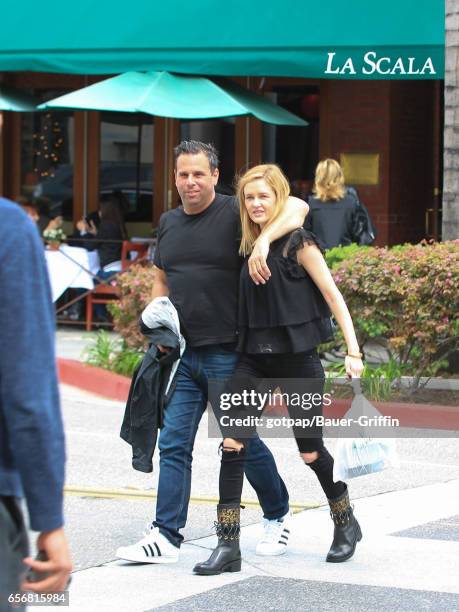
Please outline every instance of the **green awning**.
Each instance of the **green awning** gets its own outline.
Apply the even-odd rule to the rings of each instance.
[[[20,91],[18,91],[8,88],[0,87],[0,111],[10,111],[23,112],[35,110],[39,101],[28,95]]]
[[[131,71],[167,70],[176,73],[242,76],[280,76],[355,79],[439,79],[444,77],[445,16],[444,0],[385,0],[381,2],[362,0],[317,2],[312,0],[235,0],[221,4],[212,0],[202,0],[198,3],[173,0],[166,2],[138,1],[127,5],[125,0],[83,0],[65,5],[59,0],[50,0],[43,6],[29,0],[5,3],[2,12],[2,34],[0,44],[0,71],[36,71],[83,74],[115,74]]]
[[[307,126],[307,122],[265,98],[250,91],[227,79],[198,77],[183,75],[174,75],[167,72],[127,72],[65,95],[42,104],[38,109],[59,108],[129,112],[141,112],[157,116],[181,119],[203,119],[245,115],[250,114],[265,122],[281,125]]]

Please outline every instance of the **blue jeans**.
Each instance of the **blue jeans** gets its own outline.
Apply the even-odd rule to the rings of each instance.
[[[160,466],[155,525],[163,535],[173,544],[179,547],[184,538],[178,531],[186,525],[191,486],[191,471],[193,446],[199,423],[206,408],[208,393],[208,380],[228,379],[233,373],[238,361],[238,356],[233,350],[233,345],[213,345],[186,349],[178,369],[175,390],[165,410],[163,425],[159,436]],[[250,483],[256,492],[265,517],[269,520],[279,518],[288,512],[288,493],[284,483],[278,472],[272,453],[256,435],[251,441],[246,457],[245,473]]]

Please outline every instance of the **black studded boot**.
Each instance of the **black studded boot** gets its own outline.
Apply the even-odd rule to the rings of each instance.
[[[328,500],[330,507],[330,514],[334,524],[334,535],[331,547],[326,558],[326,562],[344,562],[353,556],[357,542],[363,538],[359,524],[353,514],[353,510],[350,504],[347,487],[344,493],[337,498]]]
[[[241,555],[239,543],[240,537],[240,504],[222,504],[217,506],[217,522],[215,522],[215,527],[218,538],[218,544],[207,561],[195,565],[193,572],[199,575],[213,575],[220,574],[224,572],[237,572],[241,570]]]

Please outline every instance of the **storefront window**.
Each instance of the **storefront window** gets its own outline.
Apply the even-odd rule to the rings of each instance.
[[[100,197],[105,198],[111,197],[115,193],[122,193],[126,208],[126,221],[148,222],[152,220],[153,200],[153,168],[154,130],[153,117],[147,115],[122,113],[107,113],[101,113],[100,133],[101,137],[100,146],[100,173],[99,177]]]
[[[306,120],[309,125],[305,127],[283,126],[277,126],[269,124],[263,124],[263,162],[278,164],[290,180],[293,195],[304,198],[308,195],[312,187],[315,168],[319,160],[319,94],[317,88],[306,86],[275,86],[271,92],[265,94],[270,100]]]
[[[22,113],[21,121],[21,195],[27,198],[33,198],[37,203],[43,216],[52,217],[61,215],[67,220],[71,220],[72,214],[74,149],[74,124],[73,111],[53,111],[48,112]],[[59,91],[44,91],[32,92],[42,100],[48,100],[64,93]]]

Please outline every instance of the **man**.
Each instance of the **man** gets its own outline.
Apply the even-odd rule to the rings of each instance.
[[[166,408],[159,440],[160,464],[156,517],[147,535],[134,545],[118,548],[117,557],[134,562],[171,563],[178,561],[179,548],[183,538],[179,530],[185,526],[190,496],[192,453],[198,426],[207,404],[208,380],[230,378],[239,358],[234,351],[237,328],[237,305],[240,268],[242,261],[238,254],[240,229],[238,206],[234,197],[215,193],[215,187],[219,177],[217,151],[210,145],[195,141],[183,141],[175,150],[175,179],[182,206],[162,215],[155,258],[153,297],[169,296],[178,311],[187,346],[178,369],[175,391]],[[257,436],[250,445],[246,465],[246,476],[256,491],[264,513],[265,534],[257,549],[257,554],[283,554],[288,534],[287,521],[289,516],[288,495],[271,453]],[[307,208],[304,202],[292,198],[287,212],[259,237],[250,264],[251,275],[255,283],[265,283],[269,276],[266,260],[270,242],[303,224]]]
[[[19,593],[21,589],[42,593],[62,591],[66,588],[71,568],[69,552],[63,528],[63,494],[65,451],[55,367],[54,344],[54,316],[42,243],[35,225],[18,205],[0,197],[0,481],[0,612],[14,608],[8,601],[9,595]],[[32,529],[39,532],[37,546],[45,560],[39,561],[29,558],[27,536],[18,499],[24,492]],[[23,576],[28,566],[36,574],[34,583]]]

